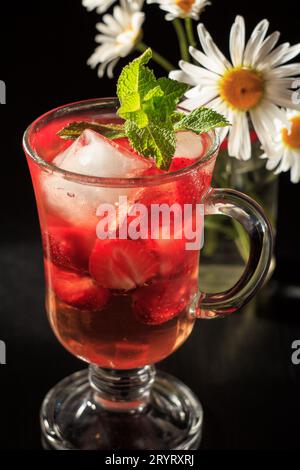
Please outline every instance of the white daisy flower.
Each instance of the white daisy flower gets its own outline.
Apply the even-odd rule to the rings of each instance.
[[[230,48],[231,62],[227,60],[215,44],[203,24],[198,25],[198,34],[204,53],[190,46],[190,54],[200,66],[193,65],[184,61],[179,62],[181,70],[171,72],[171,78],[187,83],[193,87],[186,94],[187,100],[182,103],[186,108],[191,110],[203,105],[211,107],[227,117],[233,126],[220,131],[222,141],[229,131],[228,148],[229,155],[244,160],[251,159],[251,146],[248,117],[252,120],[253,126],[266,152],[271,149],[270,134],[276,130],[274,120],[279,119],[288,126],[285,112],[280,107],[300,109],[300,104],[293,104],[292,98],[294,77],[300,74],[300,63],[284,65],[300,53],[300,44],[291,47],[287,42],[275,48],[280,36],[280,32],[275,32],[266,37],[270,22],[263,20],[257,25],[247,43],[245,41],[245,23],[243,17],[237,16],[230,33]]]
[[[127,56],[135,47],[141,35],[142,31],[141,27],[145,19],[145,14],[140,11],[143,5],[143,0],[137,0],[133,2],[130,0],[120,0],[120,5],[114,7],[112,15],[106,13],[102,19],[103,23],[97,23],[96,28],[100,33],[94,38],[100,45],[95,50],[92,56],[89,59],[87,64],[94,68],[98,66],[98,76],[102,78],[107,67],[107,74],[109,78],[113,78],[113,70],[119,59]]]
[[[108,10],[113,3],[115,3],[116,0],[82,0],[82,5],[89,11],[96,9],[97,13],[101,14]]]
[[[206,6],[211,4],[211,2],[207,0],[147,0],[147,4],[155,3],[159,4],[160,8],[165,11],[168,12],[165,17],[167,21],[171,21],[177,18],[191,18],[195,20],[199,20],[200,15],[203,10]]]
[[[97,13],[101,14],[108,10],[112,4],[116,2],[116,0],[82,0],[82,2],[83,6],[87,8],[88,11],[92,11],[92,10],[96,9]],[[144,0],[131,0],[131,2],[132,6],[138,8],[136,9],[141,9],[142,6],[144,2]]]
[[[278,119],[275,124],[277,131],[273,138],[274,145],[270,153],[266,152],[262,157],[268,159],[266,166],[268,170],[275,170],[275,174],[277,174],[291,170],[291,181],[297,184],[300,180],[300,112],[288,109],[286,113],[291,126],[288,128],[281,122]]]

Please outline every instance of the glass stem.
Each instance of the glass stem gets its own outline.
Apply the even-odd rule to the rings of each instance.
[[[185,28],[188,41],[190,46],[195,47],[197,43],[196,42],[194,34],[193,25],[191,18],[185,18]]]
[[[146,366],[138,369],[124,370],[104,369],[91,364],[89,367],[89,378],[90,384],[95,393],[94,396],[99,405],[108,410],[127,412],[138,412],[143,410],[147,405],[150,397],[150,393],[155,377],[155,370],[154,366]]]
[[[177,35],[180,49],[181,57],[184,60],[188,62],[190,61],[188,47],[188,45],[185,32],[182,24],[180,20],[175,18],[172,22]]]
[[[159,53],[152,49],[152,59],[168,72],[169,72],[175,69],[176,67]],[[141,42],[136,45],[136,50],[143,52],[149,47],[143,42]]]

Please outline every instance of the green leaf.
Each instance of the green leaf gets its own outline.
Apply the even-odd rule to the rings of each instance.
[[[155,158],[157,168],[168,169],[171,163],[175,150],[176,146],[175,133],[172,125],[168,125],[160,126],[159,124],[151,123],[147,126],[141,129],[135,122],[127,121],[125,124],[126,133],[132,146],[142,155]]]
[[[214,128],[225,127],[231,124],[229,122],[225,117],[213,110],[209,108],[202,107],[197,109],[186,115],[178,122],[174,126],[175,131],[190,130],[198,134],[207,132]]]
[[[189,87],[185,84],[171,79],[166,77],[162,77],[157,80],[157,82],[162,90],[164,94],[165,98],[165,102],[170,112],[172,112],[176,109],[176,105],[180,102],[179,101],[182,97]]]
[[[171,114],[171,121],[175,124],[182,120],[186,115],[187,114],[179,112],[175,112]]]
[[[88,122],[82,121],[80,122],[72,122],[62,129],[57,133],[62,139],[69,140],[75,140],[81,135],[84,130],[89,129],[94,131],[104,136],[109,139],[114,139],[124,137],[126,136],[125,130],[123,124],[101,124],[93,122]]]
[[[146,101],[152,100],[152,99],[156,97],[160,97],[164,96],[164,93],[160,86],[155,86],[155,87],[148,91],[148,93],[144,96],[143,100]]]
[[[117,94],[121,105],[126,101],[129,95],[136,93],[142,98],[147,95],[150,90],[156,86],[156,79],[153,72],[149,69],[143,67],[148,63],[152,56],[152,52],[150,48],[149,48],[140,56],[124,67],[119,77],[117,87]]]
[[[119,107],[118,112],[119,116],[126,118],[126,115],[130,114],[132,112],[136,112],[140,110],[141,108],[141,103],[140,94],[137,92],[133,92],[129,94],[128,94],[124,100],[123,101],[120,108]]]

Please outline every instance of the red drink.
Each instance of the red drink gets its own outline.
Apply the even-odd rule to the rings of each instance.
[[[192,205],[191,217],[195,228],[196,204],[200,204],[210,185],[215,158],[211,156],[206,163],[202,161],[212,145],[209,135],[199,136],[199,149],[197,157],[192,160],[184,155],[176,155],[169,171],[158,170],[152,162],[136,155],[125,138],[115,141],[115,149],[130,158],[137,159],[141,166],[133,186],[124,187],[119,181],[102,186],[89,175],[84,182],[66,176],[60,171],[51,173],[28,158],[37,198],[44,246],[47,293],[46,305],[50,322],[57,337],[69,351],[83,360],[105,368],[124,369],[136,368],[157,362],[168,356],[184,342],[192,331],[194,320],[191,314],[195,307],[198,290],[199,247],[190,251],[186,249],[187,240],[183,225],[181,237],[177,238],[174,232],[175,221],[171,218],[171,235],[168,240],[162,238],[163,220],[160,220],[159,237],[135,240],[130,237],[102,240],[97,237],[97,228],[102,216],[97,215],[97,209],[100,203],[111,202],[116,205],[116,196],[127,196],[131,204],[140,203],[149,209],[148,226],[151,226],[151,204],[179,204],[183,211],[185,205]],[[31,138],[31,145],[42,159],[49,163],[58,164],[61,153],[71,146],[71,141],[65,142],[56,133],[71,121],[116,122],[114,117],[101,111],[99,115],[75,114],[68,116],[68,120],[56,119],[37,130]],[[127,224],[136,218],[130,215],[125,217]]]

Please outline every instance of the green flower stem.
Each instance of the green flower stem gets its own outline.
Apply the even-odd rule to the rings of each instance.
[[[187,18],[189,17],[185,18],[185,27],[186,33],[188,40],[190,46],[195,47],[197,45],[194,34],[193,25],[191,18]]]
[[[176,67],[166,59],[160,54],[152,49],[152,59],[168,72],[169,72],[175,69]],[[141,51],[139,52],[144,52],[149,46],[142,42],[141,42],[136,45],[136,50]]]
[[[236,231],[236,235],[235,242],[237,248],[244,262],[247,263],[247,262],[249,258],[249,249],[250,251],[249,237],[247,233],[240,223],[233,219],[232,218],[232,222],[234,227]]]
[[[180,20],[175,18],[172,22],[176,32],[178,39],[181,55],[182,59],[188,62],[190,61],[189,53],[188,49],[188,45],[185,32],[182,24]]]

